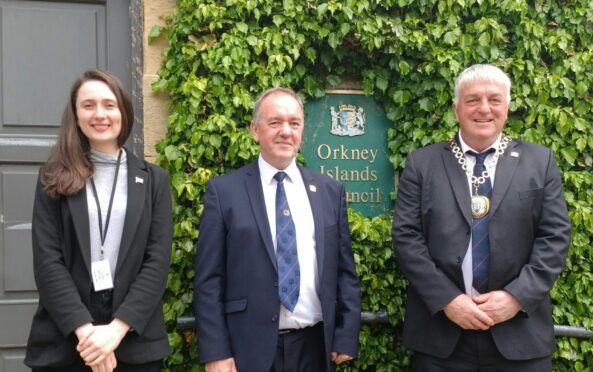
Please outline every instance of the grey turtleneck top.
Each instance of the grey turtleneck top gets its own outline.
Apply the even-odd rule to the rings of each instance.
[[[127,203],[127,177],[128,169],[126,152],[122,149],[120,166],[108,229],[103,249],[104,257],[109,262],[112,278],[115,278],[115,272],[124,225]],[[90,149],[90,159],[96,168],[93,176],[99,201],[102,217],[102,225],[104,230],[117,162],[117,157]],[[90,231],[91,261],[101,261],[101,236],[99,227],[97,207],[90,180],[86,184],[86,189]]]

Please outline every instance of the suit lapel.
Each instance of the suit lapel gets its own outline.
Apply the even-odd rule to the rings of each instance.
[[[266,249],[275,269],[277,270],[277,261],[270,229],[262,187],[258,164],[256,160],[248,166],[246,173],[245,182],[248,196],[255,220]]]
[[[67,197],[67,201],[70,212],[71,213],[75,231],[83,260],[89,274],[91,273],[91,260],[90,233],[89,220],[86,187],[74,195]]]
[[[121,240],[116,269],[116,275],[120,269],[126,255],[129,251],[139,223],[140,219],[144,212],[144,203],[146,191],[149,182],[145,164],[137,159],[133,154],[126,150],[127,156],[128,173],[127,180],[128,184],[126,213],[124,223],[123,232]]]
[[[315,237],[315,246],[318,268],[318,278],[323,278],[324,258],[325,258],[324,251],[324,228],[322,211],[323,213],[323,202],[321,195],[320,185],[315,182],[313,175],[313,173],[299,165],[298,167],[303,178],[305,188],[309,199],[309,203],[312,211],[314,223]]]
[[[444,167],[456,200],[460,210],[464,217],[470,227],[472,223],[471,208],[471,197],[469,191],[469,187],[466,175],[459,164],[448,144],[446,144],[443,151],[442,156]]]
[[[507,191],[518,165],[521,152],[518,142],[512,141],[503,155],[499,157],[497,164],[491,203],[492,203],[491,208],[490,215],[493,215],[503,199]],[[510,156],[511,152],[514,156]]]

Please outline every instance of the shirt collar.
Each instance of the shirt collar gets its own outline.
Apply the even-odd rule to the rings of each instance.
[[[494,143],[487,148],[482,151],[477,151],[469,146],[463,139],[460,131],[458,136],[461,149],[464,154],[466,155],[467,151],[472,151],[476,153],[482,153],[492,148],[496,150],[499,146],[502,137],[502,133],[500,133]]]
[[[280,170],[274,167],[264,160],[260,153],[258,160],[258,165],[261,177],[263,181],[267,184],[271,184],[274,176],[277,172],[282,171],[287,174],[287,178],[290,182],[294,182],[298,178],[299,171],[294,158],[286,169]]]

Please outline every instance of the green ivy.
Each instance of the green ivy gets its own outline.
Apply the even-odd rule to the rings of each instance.
[[[451,106],[454,79],[466,66],[487,61],[503,68],[513,80],[512,101],[506,131],[510,136],[552,147],[562,172],[573,229],[572,247],[564,271],[553,290],[555,323],[593,328],[593,242],[593,171],[593,109],[593,8],[588,0],[328,0],[178,0],[177,7],[165,26],[151,29],[149,40],[165,36],[170,44],[153,90],[167,92],[171,97],[167,137],[158,145],[159,163],[169,169],[175,196],[175,235],[172,264],[165,300],[165,310],[173,352],[166,364],[169,371],[199,370],[194,332],[176,330],[175,321],[178,316],[194,314],[192,305],[195,244],[206,181],[251,161],[259,152],[247,129],[251,116],[250,111],[258,94],[270,86],[290,86],[311,101],[325,94],[325,88],[339,86],[343,80],[360,81],[365,94],[372,96],[383,106],[393,126],[388,133],[391,161],[396,171],[401,171],[406,157],[413,149],[451,137],[457,126]],[[409,356],[399,342],[406,282],[399,273],[392,254],[390,229],[391,216],[370,219],[349,211],[357,267],[363,288],[363,311],[388,311],[391,320],[388,326],[364,326],[361,335],[361,357],[342,371],[404,371],[409,364]],[[557,371],[592,371],[593,342],[559,337],[554,362]]]

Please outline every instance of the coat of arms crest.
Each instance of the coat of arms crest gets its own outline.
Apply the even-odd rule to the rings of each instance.
[[[345,104],[341,104],[338,106],[339,110],[337,113],[332,105],[330,108],[331,122],[331,128],[330,133],[339,136],[357,136],[365,134],[365,122],[366,122],[364,110],[362,107],[358,107],[354,105]]]

